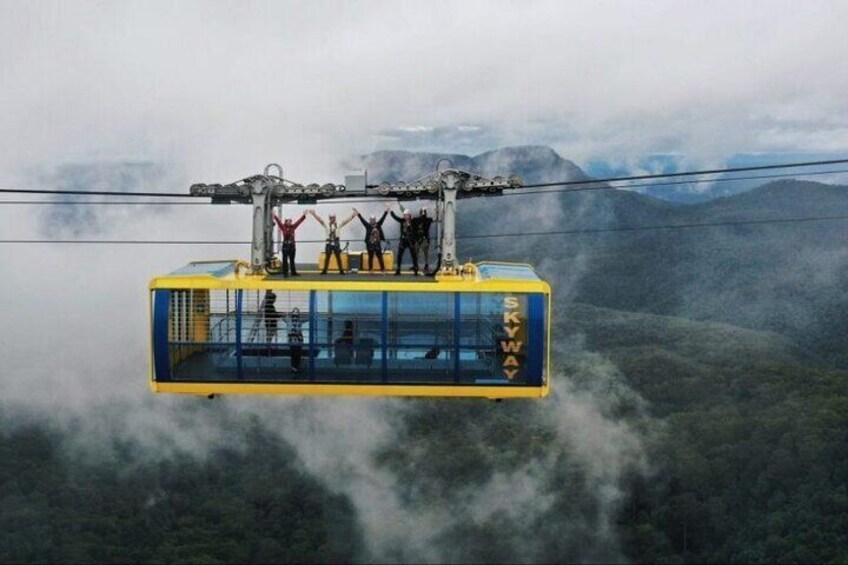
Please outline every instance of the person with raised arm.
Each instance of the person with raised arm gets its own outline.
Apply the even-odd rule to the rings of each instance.
[[[385,273],[385,267],[382,252],[382,242],[386,239],[382,229],[382,225],[388,214],[388,210],[383,213],[378,221],[376,215],[371,215],[367,222],[355,207],[352,211],[357,215],[366,231],[365,236],[365,241],[368,258],[369,270],[373,272],[374,266],[374,259],[375,253],[379,264],[381,273]]]
[[[403,209],[403,216],[397,216],[394,212],[390,210],[390,206],[386,203],[386,210],[390,211],[392,218],[396,220],[400,225],[400,231],[398,247],[398,256],[395,274],[400,276],[404,252],[408,249],[412,258],[414,274],[418,276],[418,264],[415,243],[415,229],[410,210]]]
[[[356,217],[356,213],[351,214],[348,218],[339,223],[335,213],[330,213],[326,222],[314,212],[314,210],[307,211],[326,231],[325,254],[325,259],[323,268],[320,274],[326,276],[331,254],[335,256],[340,274],[345,275],[341,259],[340,232],[346,225]]]
[[[428,215],[427,207],[422,207],[419,212],[419,215],[413,220],[415,237],[415,245],[414,252],[416,263],[418,260],[418,252],[421,251],[421,256],[424,261],[424,273],[429,272],[430,228],[434,219]]]
[[[296,270],[295,263],[296,248],[295,233],[296,229],[302,224],[306,217],[305,211],[297,221],[293,222],[291,218],[287,218],[283,221],[274,213],[273,218],[279,228],[282,238],[282,262],[283,276],[288,278],[290,270],[292,276],[299,276]]]

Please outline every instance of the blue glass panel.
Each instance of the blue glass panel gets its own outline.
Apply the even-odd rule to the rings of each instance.
[[[453,370],[454,372],[454,380],[458,382],[460,378],[460,359],[461,357],[460,342],[459,336],[461,335],[461,311],[462,293],[454,293],[454,330],[453,334],[454,364]]]
[[[387,350],[388,336],[388,292],[383,292],[381,297],[382,301],[381,306],[381,355],[382,359],[381,366],[381,381],[387,381],[387,368],[388,354]]]
[[[486,264],[478,264],[478,273],[483,280],[494,279],[507,279],[540,281],[541,280],[534,270],[530,267],[525,265],[516,265]]]
[[[237,375],[239,380],[243,380],[243,362],[242,339],[243,298],[243,290],[237,290],[236,293],[236,347]]]
[[[299,291],[277,290],[273,301],[266,290],[211,291],[175,289],[154,293],[153,312],[154,369],[157,378],[188,382],[194,381],[299,382],[310,380],[321,383],[410,384],[540,386],[544,373],[546,306],[544,296],[515,293],[463,293]]]
[[[454,293],[390,293],[388,299],[387,358],[387,380],[391,383],[446,383],[453,383],[455,374],[454,321]]]
[[[474,384],[527,385],[529,335],[528,295],[519,293],[483,293],[474,295],[470,293],[462,296],[460,311],[461,320],[460,339],[460,382]]]
[[[310,292],[279,289],[275,291],[256,290],[242,290],[239,333],[243,375],[245,381],[273,381],[304,380],[309,376],[313,364],[311,347],[314,340],[312,299]]]
[[[309,306],[309,329],[308,333],[309,347],[309,376],[312,381],[315,377],[315,357],[317,353],[315,346],[316,340],[317,314],[317,291],[310,291]]]
[[[383,293],[362,291],[317,291],[315,302],[315,356],[314,361],[316,381],[331,382],[383,382]]]
[[[236,263],[232,261],[223,261],[219,262],[203,262],[191,263],[171,273],[171,275],[202,275],[206,274],[218,277],[222,277],[234,272]]]

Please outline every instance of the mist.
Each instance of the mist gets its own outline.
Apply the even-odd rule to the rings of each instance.
[[[3,306],[7,318],[17,322],[1,329],[6,377],[0,383],[0,406],[7,417],[7,431],[32,421],[68,430],[66,448],[75,460],[119,464],[113,446],[130,442],[146,461],[167,460],[186,456],[202,460],[220,449],[242,449],[241,430],[253,420],[292,447],[299,465],[328,489],[350,499],[364,533],[365,561],[420,562],[468,561],[529,562],[559,558],[594,561],[622,560],[615,531],[615,516],[622,499],[622,483],[629,474],[649,471],[641,432],[615,414],[616,397],[608,394],[609,386],[622,386],[614,365],[585,353],[568,358],[582,360],[571,372],[553,375],[554,397],[538,403],[495,404],[479,401],[247,398],[154,397],[148,390],[148,309],[146,283],[152,276],[204,255],[205,249],[174,247],[75,246],[58,244],[33,247],[27,254],[2,248],[7,281],[15,296]],[[173,232],[173,223],[187,214],[202,218],[191,237],[218,237],[215,226],[247,215],[235,207],[181,211],[150,206],[86,211],[94,217],[58,218],[47,207],[21,207],[27,230],[16,232],[16,237],[50,237],[54,232],[141,239]],[[423,462],[450,454],[455,440],[438,427],[421,434],[415,421],[436,415],[471,433],[465,441],[487,455],[471,484],[451,484],[439,468],[429,469]],[[534,433],[549,439],[552,449],[508,457]],[[512,427],[505,446],[498,434],[480,434],[495,424]],[[56,271],[71,256],[76,268]]]
[[[260,172],[268,162],[281,162],[287,178],[301,182],[341,182],[345,173],[367,168],[375,181],[381,174],[372,151],[409,149],[473,157],[506,145],[549,146],[573,164],[524,181],[573,180],[580,164],[598,160],[634,168],[652,153],[675,154],[681,169],[720,166],[735,154],[834,153],[848,148],[848,77],[842,61],[848,5],[842,2],[579,3],[537,2],[388,3],[288,2],[0,2],[0,183],[5,188],[33,188],[185,192],[192,183],[229,183]],[[555,341],[553,395],[537,402],[498,403],[430,400],[166,397],[149,392],[149,280],[194,260],[246,258],[249,245],[81,245],[0,243],[3,376],[0,380],[0,415],[4,436],[34,425],[53,430],[71,466],[106,463],[125,472],[127,444],[137,466],[207,464],[217,473],[233,452],[280,484],[330,494],[328,505],[353,524],[345,533],[356,561],[445,562],[626,561],[627,555],[617,522],[632,481],[650,480],[661,467],[652,450],[668,431],[647,399],[626,379],[618,361],[643,352],[636,347],[608,355],[578,331]],[[838,285],[848,257],[832,248],[806,252],[780,283],[735,281],[728,295],[719,269],[725,257],[701,249],[703,264],[680,291],[642,279],[638,292],[608,291],[606,308],[650,295],[636,310],[713,321],[716,312],[753,330],[805,329],[836,308],[790,304],[775,313],[775,300],[812,279],[817,288]],[[252,231],[249,206],[62,206],[0,205],[0,239],[248,240]],[[522,261],[535,254],[539,272],[555,282],[556,308],[561,312],[615,285],[624,290],[635,259],[627,246],[541,239],[460,244],[462,256]],[[589,195],[568,200],[555,196],[469,203],[463,210],[463,228],[472,233],[614,226],[636,201]],[[509,172],[518,161],[491,158],[480,170]],[[665,243],[644,254],[658,263],[679,248]],[[322,237],[310,219],[297,235],[304,240]],[[402,173],[417,175],[430,156],[408,162]],[[298,257],[314,256],[321,244],[302,242]],[[306,482],[272,474],[269,460]],[[734,247],[739,240],[722,232],[713,243]],[[683,371],[704,366],[668,355]],[[280,460],[260,457],[268,439]],[[346,214],[347,205],[320,208]]]
[[[2,77],[0,130],[6,140],[0,159],[0,179],[26,183],[21,166],[119,158],[179,162],[192,182],[237,180],[272,160],[282,163],[290,177],[321,182],[340,180],[342,158],[380,148],[479,151],[508,144],[546,143],[578,162],[598,157],[619,163],[648,153],[669,152],[685,155],[682,167],[716,163],[737,152],[833,151],[845,147],[848,115],[842,93],[848,85],[848,74],[841,70],[842,36],[838,23],[846,18],[846,7],[841,2],[770,2],[691,4],[660,2],[648,5],[538,2],[465,2],[461,4],[295,2],[238,4],[219,2],[170,4],[165,2],[77,3],[0,3],[0,72]]]

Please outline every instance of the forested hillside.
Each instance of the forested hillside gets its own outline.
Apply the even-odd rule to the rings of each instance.
[[[581,304],[568,309],[561,333],[587,335],[587,345],[614,361],[663,427],[649,448],[655,472],[632,480],[619,520],[629,556],[637,561],[736,562],[845,562],[848,529],[848,372],[817,369],[800,364],[794,349],[785,338],[718,324],[701,324],[679,319],[604,311]]]
[[[74,416],[0,403],[0,562],[574,562],[846,562],[848,542],[848,305],[845,221],[792,223],[463,240],[462,255],[535,263],[554,291],[554,393],[546,400],[501,402],[453,400],[219,399],[145,397],[137,402],[98,400]],[[555,230],[590,230],[848,214],[846,187],[783,180],[743,194],[685,206],[619,190],[464,201],[460,213],[463,234]],[[582,176],[579,169],[545,148],[518,148],[474,157],[452,156],[457,166],[490,170],[505,166],[532,182]],[[442,156],[392,153],[367,156],[371,178],[410,178]]]
[[[346,498],[329,493],[320,482],[304,473],[291,449],[258,423],[244,420],[235,446],[210,446],[207,456],[201,458],[185,452],[163,457],[141,447],[134,439],[118,437],[89,454],[67,447],[84,440],[72,430],[60,428],[53,420],[11,423],[13,411],[4,413],[0,443],[0,561],[9,563],[26,562],[127,562],[346,562],[362,556],[361,535],[353,508]]]
[[[140,561],[215,562],[422,560],[475,562],[600,561],[845,561],[848,533],[848,373],[805,367],[786,338],[725,325],[608,310],[577,304],[565,310],[557,325],[557,363],[562,373],[555,382],[556,397],[540,402],[408,400],[379,411],[395,432],[370,455],[375,469],[392,476],[399,504],[429,536],[430,550],[402,543],[371,553],[368,536],[342,486],[311,475],[271,421],[234,413],[228,401],[185,400],[191,410],[209,413],[230,428],[226,446],[205,445],[203,454],[182,450],[160,453],[117,434],[109,444],[77,449],[86,440],[75,426],[63,427],[51,419],[20,421],[15,409],[6,409],[0,445],[0,560],[5,561]],[[584,416],[585,403],[596,403],[601,416]],[[87,416],[108,427],[108,412]],[[317,405],[331,411],[332,400]]]

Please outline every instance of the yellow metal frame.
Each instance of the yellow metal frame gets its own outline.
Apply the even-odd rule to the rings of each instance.
[[[152,331],[150,337],[150,361],[149,382],[152,392],[201,395],[238,394],[330,395],[347,396],[379,396],[462,397],[495,399],[508,398],[536,398],[548,396],[550,389],[551,361],[550,357],[552,314],[550,285],[545,281],[507,278],[480,280],[475,264],[465,264],[461,270],[462,274],[441,279],[424,279],[420,282],[398,282],[381,274],[367,275],[374,280],[304,281],[300,279],[269,279],[264,275],[241,274],[237,268],[245,263],[239,260],[235,272],[224,277],[208,275],[167,275],[154,278],[150,284],[149,315],[151,329],[153,321],[152,291],[159,289],[260,290],[268,289],[298,291],[322,290],[345,291],[369,291],[429,292],[542,293],[547,297],[546,327],[547,335],[544,382],[541,386],[416,385],[398,385],[291,383],[175,382],[159,382],[154,379],[153,340]],[[491,264],[530,266],[525,264],[485,262]]]
[[[509,387],[465,385],[411,385],[335,384],[299,383],[226,383],[206,382],[202,383],[162,382],[150,381],[152,392],[201,395],[244,394],[318,395],[327,396],[383,396],[406,397],[412,396],[427,397],[480,398],[494,399],[509,398],[538,398],[547,396],[549,392],[549,384],[547,380],[543,386]]]

